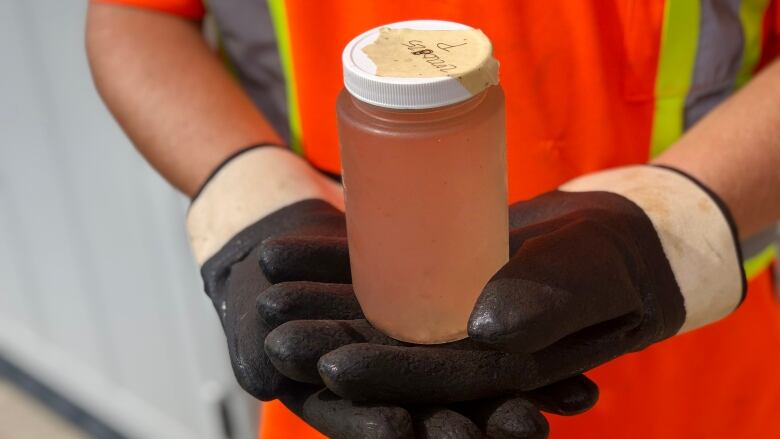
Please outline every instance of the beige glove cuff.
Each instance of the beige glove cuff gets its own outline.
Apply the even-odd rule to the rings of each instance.
[[[190,242],[197,263],[201,265],[212,256],[235,235],[260,219],[277,210],[301,200],[313,198],[322,199],[343,210],[343,198],[341,186],[336,182],[324,176],[309,165],[305,160],[284,148],[268,146],[248,150],[230,159],[211,178],[201,190],[189,209],[186,224]]]
[[[627,198],[643,209],[653,224],[681,291],[685,304],[686,320],[679,332],[685,332],[718,320],[733,312],[740,303],[744,293],[744,276],[735,234],[724,211],[715,199],[701,186],[689,178],[673,170],[651,166],[628,166],[587,175],[575,179],[561,186],[561,190],[570,192],[601,191],[611,192]]]

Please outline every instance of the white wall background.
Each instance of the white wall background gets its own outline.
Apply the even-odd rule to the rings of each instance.
[[[0,0],[0,213],[0,354],[131,438],[224,438],[219,402],[225,399],[231,410],[235,438],[251,436],[252,406],[234,383],[216,316],[202,291],[201,284],[187,246],[183,226],[186,201],[157,177],[136,153],[103,106],[91,84],[83,46],[83,28],[86,0]]]

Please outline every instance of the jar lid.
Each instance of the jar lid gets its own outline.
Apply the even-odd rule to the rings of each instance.
[[[415,20],[393,23],[372,29],[353,39],[345,48],[342,55],[344,81],[346,89],[357,99],[381,107],[400,109],[423,109],[449,105],[469,99],[492,85],[498,84],[498,63],[492,56],[492,44],[482,31],[459,23],[436,20]]]

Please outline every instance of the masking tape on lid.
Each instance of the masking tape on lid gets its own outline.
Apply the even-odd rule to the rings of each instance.
[[[376,66],[376,75],[386,77],[420,78],[429,77],[451,77],[458,80],[469,93],[475,95],[492,85],[498,84],[498,63],[492,56],[492,46],[489,40],[480,29],[445,30],[426,30],[403,28],[381,28],[377,40],[361,49]]]

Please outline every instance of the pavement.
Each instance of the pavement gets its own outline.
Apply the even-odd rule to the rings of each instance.
[[[54,412],[18,388],[7,379],[0,375],[0,439],[40,439],[44,438],[61,439],[89,439],[90,437]]]

